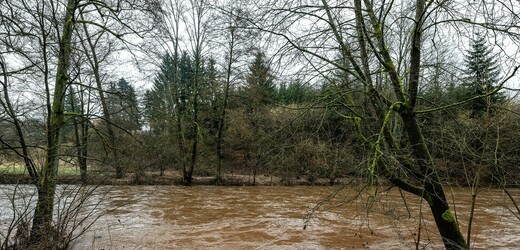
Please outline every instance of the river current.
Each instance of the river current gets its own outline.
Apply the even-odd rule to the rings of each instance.
[[[386,249],[442,249],[443,245],[427,206],[416,197],[393,188],[388,190],[380,188],[376,197],[367,195],[367,191],[333,187],[228,187],[206,186],[183,187],[175,186],[107,186],[96,189],[89,202],[99,202],[97,209],[103,213],[84,235],[76,240],[73,249]],[[474,249],[520,249],[520,220],[513,214],[514,208],[510,199],[500,189],[482,189],[478,193],[470,243]],[[445,187],[446,192],[465,237],[471,202],[470,189]],[[1,218],[4,227],[11,214],[7,197],[12,186],[3,186]],[[509,190],[514,197],[520,201],[520,190]]]

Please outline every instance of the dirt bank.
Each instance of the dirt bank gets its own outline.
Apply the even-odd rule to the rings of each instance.
[[[312,180],[305,178],[293,178],[285,179],[277,176],[261,175],[256,176],[240,174],[226,174],[219,181],[211,176],[193,176],[192,185],[210,185],[233,186],[286,186],[309,185],[323,186],[330,185],[330,179],[323,178]],[[89,175],[87,184],[100,185],[183,185],[181,174],[174,172],[166,172],[162,175],[158,172],[141,172],[139,173],[128,173],[122,178],[115,178],[114,175],[94,173]],[[10,174],[2,173],[0,176],[0,184],[30,184],[31,180],[27,174]],[[81,180],[79,175],[58,175],[57,184],[81,184]],[[352,178],[339,178],[334,181],[335,185],[352,181]]]

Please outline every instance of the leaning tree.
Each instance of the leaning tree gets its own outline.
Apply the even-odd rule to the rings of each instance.
[[[259,4],[264,11],[263,23],[251,23],[255,28],[269,33],[271,39],[278,38],[286,47],[278,50],[283,52],[292,51],[306,60],[309,67],[329,81],[338,81],[329,72],[341,72],[344,80],[343,89],[337,99],[338,103],[347,110],[342,116],[352,121],[358,140],[370,155],[371,160],[365,171],[369,186],[375,185],[377,179],[383,179],[400,189],[422,198],[428,205],[446,249],[465,249],[469,247],[451,210],[443,185],[447,183],[431,153],[432,149],[424,132],[424,126],[418,118],[469,102],[473,99],[493,95],[497,88],[459,102],[429,109],[421,108],[420,90],[430,83],[424,74],[427,54],[439,39],[453,38],[455,42],[461,40],[468,28],[476,26],[492,30],[502,38],[516,41],[519,37],[518,26],[514,25],[516,16],[511,11],[513,3],[481,3],[494,8],[495,12],[485,12],[489,9],[477,4],[469,6],[457,1],[433,1],[417,0],[412,2],[356,0],[352,2],[332,1],[323,0],[318,3],[304,3],[300,1],[269,1]],[[501,86],[514,75],[519,66],[513,65],[497,85]],[[358,93],[363,93],[360,99]]]

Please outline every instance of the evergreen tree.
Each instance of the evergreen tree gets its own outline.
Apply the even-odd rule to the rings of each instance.
[[[159,134],[163,132],[165,128],[165,120],[168,120],[169,111],[173,112],[173,95],[172,97],[169,81],[174,80],[175,70],[173,60],[175,59],[170,55],[168,54],[163,57],[159,70],[153,82],[152,88],[146,91],[144,103],[145,103],[145,116],[149,124],[151,130]]]
[[[283,83],[276,89],[276,102],[283,104],[294,104],[307,103],[312,101],[318,94],[318,90],[310,86],[305,85],[296,81],[297,82],[290,82],[289,84]]]
[[[134,87],[127,81],[123,77],[117,82],[112,82],[110,83],[108,99],[109,105],[109,109],[113,117],[112,122],[124,129],[129,131],[138,130],[141,128],[140,123],[140,118],[137,98]]]
[[[470,48],[466,54],[465,61],[466,71],[465,69],[466,79],[464,85],[465,98],[471,98],[476,96],[480,96],[493,91],[497,86],[500,72],[498,62],[492,57],[494,56],[491,48],[487,45],[484,37],[477,33],[475,38],[471,40]],[[504,96],[501,92],[497,92],[487,97],[478,98],[470,102],[470,108],[472,111],[472,117],[479,116],[486,112],[488,104],[491,105],[497,104],[503,101]]]
[[[165,119],[166,115],[165,110],[172,109],[174,108],[168,108],[173,105],[171,103],[166,97],[169,92],[167,88],[168,84],[167,83],[169,79],[173,79],[174,72],[173,59],[168,53],[162,59],[161,65],[159,66],[159,70],[153,82],[152,88],[146,91],[145,96],[144,104],[145,108],[145,116],[147,120],[152,131],[160,134],[164,129],[162,120]]]
[[[201,112],[202,123],[211,135],[215,135],[218,125],[221,102],[223,94],[222,83],[219,79],[219,73],[216,67],[216,61],[212,58],[203,61],[202,76],[202,81],[199,86],[200,90],[199,103],[200,107],[199,108]]]
[[[163,57],[159,70],[154,80],[152,88],[146,92],[145,98],[145,102],[147,118],[150,124],[151,129],[159,133],[173,124],[173,123],[181,121],[176,118],[183,120],[191,114],[190,104],[192,100],[192,96],[194,76],[194,65],[188,53],[184,52],[177,60],[174,56],[168,54]]]
[[[216,67],[216,62],[213,58],[209,58],[208,60],[203,63],[203,67],[202,72],[203,78],[201,92],[205,105],[211,106],[213,108],[218,105],[218,99],[222,93],[220,82],[218,80],[218,71]]]
[[[193,139],[197,136],[191,132],[194,125],[190,122],[193,115],[193,102],[195,97],[194,92],[195,63],[187,52],[183,52],[177,60],[172,55],[165,55],[162,60],[159,70],[154,80],[152,88],[146,92],[145,97],[146,117],[152,131],[157,134],[172,133],[182,133],[182,137],[186,139]],[[218,79],[218,72],[216,68],[216,61],[210,58],[201,62],[199,87],[198,96],[198,103],[199,115],[201,119],[201,131],[205,133],[204,129],[211,129],[215,127],[215,117],[219,103],[221,91]]]
[[[270,104],[273,100],[275,92],[274,79],[270,68],[267,63],[265,56],[262,52],[257,52],[255,55],[255,59],[249,67],[249,73],[246,79],[246,90],[250,100],[251,101],[256,104],[265,105]]]
[[[179,57],[165,55],[150,90],[146,92],[145,101],[147,119],[151,130],[156,137],[176,141],[177,151],[174,157],[183,172],[183,182],[190,183],[193,172],[194,159],[193,155],[196,150],[194,144],[201,142],[199,147],[209,146],[213,142],[208,135],[214,135],[217,121],[216,115],[221,93],[218,78],[218,73],[215,60],[202,58],[198,63],[184,51]]]
[[[195,78],[195,64],[188,53],[184,51],[181,56],[179,62],[178,70],[179,76],[179,82],[170,82],[174,84],[177,84],[176,88],[178,92],[178,95],[180,106],[181,115],[193,113],[192,112],[191,108],[195,89],[193,89]]]
[[[81,112],[80,105],[80,101],[78,97],[78,93],[75,92],[75,90],[74,86],[72,86],[68,88],[67,92],[67,96],[64,100],[64,110],[68,112],[69,112],[72,117],[72,119],[68,119],[66,124],[63,129],[64,136],[68,136],[73,132],[73,128],[80,119],[80,114],[81,116],[80,110]]]

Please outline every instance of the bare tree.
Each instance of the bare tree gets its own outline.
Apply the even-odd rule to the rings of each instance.
[[[7,110],[18,132],[18,141],[22,146],[20,151],[16,146],[11,148],[23,159],[37,190],[37,198],[30,236],[30,242],[36,246],[45,247],[41,244],[52,244],[54,227],[53,216],[55,201],[57,171],[62,154],[61,145],[63,134],[63,129],[69,117],[76,117],[77,113],[65,111],[65,104],[67,97],[67,92],[76,81],[78,76],[72,72],[73,55],[77,48],[76,38],[78,26],[84,24],[93,26],[119,37],[121,36],[107,26],[105,20],[110,20],[117,23],[122,23],[121,14],[125,4],[135,6],[133,2],[120,2],[108,3],[101,1],[85,1],[79,0],[57,1],[24,1],[15,2],[10,1],[0,2],[1,18],[6,25],[3,30],[7,36],[2,45],[7,48],[6,53],[2,55],[2,78],[3,94],[2,107]],[[24,82],[17,78],[22,73],[27,73],[29,69],[33,69],[33,75],[22,75],[27,78],[42,82],[44,103],[46,130],[45,155],[41,169],[37,170],[25,143],[20,116],[14,107],[10,98],[8,81],[19,83]],[[4,57],[15,58],[21,58],[11,66],[6,65]],[[14,65],[24,65],[19,68]],[[130,26],[121,25],[129,29]]]
[[[222,6],[217,6],[220,12],[217,19],[222,22],[216,30],[218,33],[219,37],[223,36],[223,41],[218,45],[226,49],[225,56],[225,65],[223,65],[225,72],[225,79],[223,85],[223,94],[221,102],[219,106],[219,113],[216,137],[216,151],[217,159],[216,180],[219,181],[222,177],[222,166],[223,154],[222,149],[224,129],[226,125],[226,120],[230,91],[231,87],[236,84],[237,79],[240,77],[240,73],[235,65],[246,52],[248,49],[245,43],[252,39],[254,35],[246,29],[247,24],[246,19],[249,12],[247,10],[240,8],[239,3],[233,1],[222,4]]]
[[[424,67],[425,37],[437,39],[436,33],[445,24],[455,29],[474,25],[500,32],[502,36],[508,36],[507,29],[519,29],[505,20],[497,20],[488,12],[482,13],[482,9],[476,8],[474,12],[486,16],[484,21],[473,21],[454,11],[459,3],[455,3],[417,0],[412,4],[398,6],[395,1],[378,3],[367,0],[357,0],[352,3],[336,2],[322,0],[320,4],[304,4],[297,1],[270,2],[264,3],[265,16],[263,24],[251,23],[255,27],[281,39],[288,48],[305,57],[316,70],[326,77],[329,70],[341,71],[352,79],[345,82],[349,84],[359,83],[363,86],[362,90],[370,104],[369,108],[356,100],[351,93],[347,93],[346,101],[341,103],[350,111],[344,117],[352,120],[360,142],[371,147],[372,160],[368,167],[368,186],[374,185],[377,178],[383,178],[401,189],[423,198],[427,203],[435,220],[439,232],[447,249],[466,249],[468,245],[451,210],[442,186],[444,181],[432,156],[428,142],[417,116],[462,104],[456,103],[429,110],[421,110],[418,105],[420,85],[427,84],[427,79],[421,79]],[[362,124],[370,113],[374,113],[379,128],[375,133]],[[504,84],[519,68],[515,65],[503,79],[500,85]],[[507,11],[510,4],[500,3],[502,13]],[[484,94],[488,96],[496,92],[498,88]],[[514,15],[509,15],[507,20],[515,19]],[[514,35],[509,37],[514,41],[518,38]]]
[[[171,56],[173,72],[173,79],[166,79],[170,82],[166,89],[169,100],[167,100],[168,112],[175,122],[174,134],[177,141],[178,155],[183,175],[183,181],[186,185],[190,185],[197,160],[201,128],[199,122],[200,104],[200,88],[203,83],[203,64],[204,54],[207,44],[207,35],[210,6],[208,2],[203,0],[199,1],[190,1],[186,4],[180,1],[162,1],[160,7],[160,14],[158,20],[158,43],[153,43],[163,48],[161,57]],[[181,71],[179,71],[181,54],[182,50],[189,51],[189,55],[193,60],[193,75],[190,81],[190,91],[185,93],[179,87]],[[183,107],[186,102],[190,107]]]
[[[83,49],[88,62],[91,68],[94,78],[101,105],[104,123],[108,132],[109,149],[112,155],[113,161],[116,171],[116,177],[121,179],[124,175],[122,167],[119,161],[119,154],[116,145],[116,138],[115,131],[104,90],[100,68],[103,61],[112,51],[110,42],[108,43],[108,47],[104,48],[102,52],[99,52],[100,40],[107,37],[106,30],[102,30],[93,35],[90,34],[87,23],[83,23],[82,25],[84,37],[81,41],[81,45]]]

